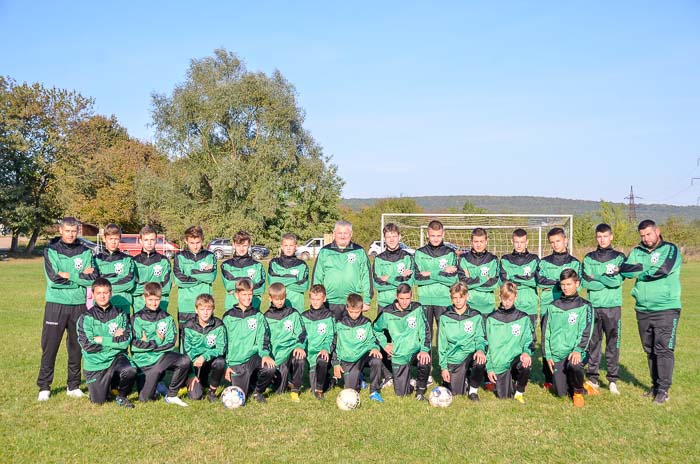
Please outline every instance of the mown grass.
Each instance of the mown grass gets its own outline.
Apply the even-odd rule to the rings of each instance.
[[[526,394],[526,406],[509,401],[499,401],[486,392],[480,392],[482,400],[478,405],[458,397],[450,408],[442,410],[385,392],[386,404],[372,404],[363,390],[361,408],[348,414],[337,410],[332,394],[322,403],[303,393],[301,404],[291,404],[286,396],[271,397],[266,405],[251,404],[234,412],[206,402],[192,403],[186,410],[157,401],[126,411],[109,404],[101,407],[65,396],[66,361],[65,348],[59,353],[53,395],[49,403],[36,402],[44,287],[41,259],[0,261],[0,324],[5,351],[0,362],[0,462],[226,462],[317,462],[342,461],[421,462],[504,462],[688,462],[700,460],[699,429],[700,337],[700,320],[696,302],[700,297],[700,263],[689,263],[683,269],[683,309],[679,331],[674,383],[669,404],[656,407],[640,396],[649,383],[645,358],[639,343],[627,282],[623,321],[621,397],[613,397],[605,389],[599,397],[588,398],[585,408],[573,409],[569,400],[556,398],[540,390],[541,375],[538,371]],[[218,301],[223,301],[223,288],[219,282],[214,289]]]

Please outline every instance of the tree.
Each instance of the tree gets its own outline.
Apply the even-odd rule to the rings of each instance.
[[[463,206],[462,209],[462,213],[465,214],[488,214],[489,212],[487,209],[479,207],[475,205],[471,202],[470,201],[466,201]]]
[[[138,204],[142,214],[158,214],[166,228],[173,232],[193,223],[206,224],[209,234],[230,235],[239,229],[246,229],[256,236],[257,242],[275,243],[285,231],[294,231],[304,238],[326,231],[336,219],[342,182],[337,173],[337,169],[304,127],[304,113],[297,105],[294,87],[276,70],[271,75],[249,72],[242,61],[233,53],[219,48],[212,56],[191,62],[185,83],[176,86],[171,95],[153,94],[153,118],[158,144],[174,159],[167,176],[157,188],[159,200]]]

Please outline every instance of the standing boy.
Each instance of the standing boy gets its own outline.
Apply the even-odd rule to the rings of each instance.
[[[372,273],[377,292],[377,306],[378,316],[386,307],[394,305],[397,295],[396,290],[400,285],[406,284],[411,288],[414,281],[413,274],[414,264],[413,257],[400,246],[401,237],[399,227],[391,223],[384,226],[383,234],[386,250],[375,257],[372,268]]]
[[[169,260],[164,256],[156,251],[157,235],[157,231],[151,225],[146,225],[140,230],[139,238],[142,245],[142,251],[133,258],[136,270],[136,285],[133,295],[136,302],[144,293],[144,286],[151,281],[160,284],[162,291],[160,306],[162,310],[167,312],[169,304],[169,297],[172,285],[171,274],[171,265]]]
[[[487,250],[488,244],[488,234],[484,228],[478,227],[471,232],[471,247],[470,251],[461,255],[458,267],[464,273],[462,277],[469,288],[469,307],[479,312],[485,317],[495,310],[495,298],[494,291],[500,285],[498,258]]]
[[[131,308],[133,304],[133,293],[136,283],[134,262],[130,255],[124,253],[119,250],[119,246],[121,239],[121,229],[118,225],[111,223],[104,227],[104,235],[105,249],[96,256],[95,260],[97,269],[101,277],[108,279],[112,285],[112,304],[119,309],[124,311],[128,318],[131,313]]]
[[[538,256],[528,251],[528,240],[527,233],[523,228],[518,228],[512,233],[513,252],[502,256],[500,262],[500,278],[502,282],[511,281],[517,286],[517,296],[514,304],[518,309],[529,316],[533,331],[533,343],[536,339],[535,330],[537,325],[539,300],[537,292],[536,270],[539,264]]]
[[[226,297],[224,303],[225,309],[229,309],[238,303],[235,292],[236,282],[241,279],[247,278],[253,282],[253,294],[252,307],[259,310],[261,305],[261,298],[265,289],[266,274],[262,264],[252,258],[249,254],[249,250],[251,243],[251,238],[250,234],[244,231],[239,231],[233,236],[234,249],[234,253],[233,257],[223,262],[221,266],[221,276],[226,292]]]
[[[309,368],[309,383],[315,397],[320,400],[324,398],[324,393],[329,387],[328,374],[335,330],[335,316],[325,305],[326,294],[325,289],[322,285],[313,285],[309,291],[310,309],[300,314],[307,333],[307,357]]]
[[[278,282],[284,285],[286,289],[287,298],[291,306],[300,313],[304,310],[305,302],[304,294],[309,287],[309,273],[307,264],[302,260],[295,256],[297,244],[297,236],[291,233],[283,234],[281,242],[281,256],[271,259],[268,269],[268,284],[272,284]]]

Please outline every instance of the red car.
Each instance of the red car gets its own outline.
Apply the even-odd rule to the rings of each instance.
[[[123,252],[130,254],[132,256],[138,255],[142,249],[138,234],[122,234],[119,249]],[[162,254],[168,258],[170,258],[176,253],[180,251],[179,247],[175,244],[173,242],[167,241],[163,235],[157,235],[156,251]]]

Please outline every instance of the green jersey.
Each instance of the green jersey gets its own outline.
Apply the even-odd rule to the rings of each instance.
[[[562,296],[560,284],[560,276],[562,271],[566,269],[573,269],[581,277],[581,262],[567,252],[561,253],[554,253],[542,259],[539,263],[536,276],[538,286],[541,290],[540,298],[541,314],[545,314],[550,303]]]
[[[313,309],[309,309],[301,313],[303,323],[306,329],[307,337],[307,358],[311,370],[315,369],[318,354],[324,349],[330,355],[332,352],[332,346],[335,333],[335,318],[332,312],[325,306],[317,310]]]
[[[167,312],[169,304],[169,297],[172,285],[170,261],[163,255],[154,251],[149,253],[143,251],[137,255],[133,259],[136,271],[136,286],[133,293],[134,299],[134,308],[143,306],[142,300],[144,285],[151,282],[160,283],[162,290],[160,308]]]
[[[461,364],[470,355],[480,350],[485,352],[487,346],[485,337],[484,324],[484,319],[481,313],[468,307],[466,311],[461,315],[456,312],[453,306],[449,306],[444,314],[440,317],[438,343],[439,363],[441,371],[447,369],[449,365]]]
[[[299,312],[304,311],[305,299],[304,295],[310,286],[308,264],[294,256],[289,257],[285,256],[281,256],[271,260],[268,269],[268,285],[279,282],[283,284],[286,289],[286,296],[289,303],[293,308]]]
[[[539,258],[534,254],[528,252],[527,250],[522,253],[518,253],[514,250],[511,254],[508,254],[501,257],[500,266],[500,276],[501,282],[510,281],[516,284],[518,291],[514,306],[529,315],[536,315],[538,312],[538,306],[539,300],[537,292],[536,270],[539,264]]]
[[[220,356],[224,356],[227,349],[226,328],[221,320],[212,316],[204,327],[201,326],[196,318],[188,320],[183,327],[184,335],[184,353],[193,361],[201,355],[206,363]]]
[[[261,263],[248,256],[237,256],[237,255],[221,263],[221,276],[226,292],[224,306],[227,310],[233,307],[239,302],[235,295],[235,286],[237,281],[246,278],[250,279],[253,284],[253,297],[252,306],[256,309],[260,309],[261,302],[261,298],[265,290],[266,273]]]
[[[377,291],[377,305],[382,308],[393,304],[397,296],[396,291],[397,287],[404,283],[413,286],[414,280],[414,263],[412,255],[399,247],[394,250],[386,250],[375,257],[372,268],[372,275]],[[405,271],[411,271],[410,275],[404,276]]]
[[[78,241],[68,244],[63,242],[59,236],[50,241],[44,250],[44,266],[46,285],[45,301],[65,305],[84,305],[86,301],[86,288],[90,286],[98,275],[91,250]],[[71,274],[67,279],[58,275],[63,271]],[[83,272],[89,268],[93,269],[91,273]]]
[[[351,363],[356,362],[362,358],[372,350],[380,348],[373,331],[372,323],[369,319],[362,315],[353,320],[345,311],[336,322],[335,325],[334,350],[332,358],[332,366],[340,365],[340,362],[347,362]]]
[[[177,331],[174,319],[166,312],[158,308],[155,312],[148,309],[144,309],[134,314],[132,318],[132,334],[131,347],[132,357],[135,365],[140,368],[151,366],[158,362],[164,353],[174,350]]]
[[[227,364],[231,366],[244,364],[253,356],[257,354],[261,357],[267,357],[271,356],[269,327],[265,318],[260,311],[252,307],[243,312],[237,305],[225,312],[223,322],[226,329],[226,336],[228,343],[226,357]]]
[[[389,343],[385,332],[388,332],[392,340],[393,352],[391,359],[393,365],[407,365],[419,351],[430,353],[431,349],[431,336],[430,329],[427,325],[423,308],[419,303],[412,302],[407,309],[401,310],[396,303],[386,307],[374,322],[373,330],[380,346],[385,347]]]
[[[642,243],[632,250],[623,267],[622,275],[627,278],[637,278],[631,295],[635,298],[635,310],[640,311],[661,311],[671,309],[681,309],[681,294],[680,273],[682,260],[679,249],[672,243],[662,241],[654,249],[648,249]]]
[[[487,363],[487,372],[493,372],[499,375],[508,370],[514,359],[524,353],[532,355],[534,351],[534,329],[528,315],[514,307],[506,310],[501,307],[486,318],[486,337],[488,348],[486,355]]]
[[[118,250],[112,252],[105,250],[97,255],[95,259],[96,265],[100,276],[106,278],[112,285],[112,294],[111,303],[129,315],[133,304],[133,292],[136,284],[135,267],[134,262],[131,256]]]
[[[175,255],[173,259],[173,274],[175,282],[178,287],[178,313],[195,313],[195,299],[201,294],[212,294],[212,285],[216,277],[217,271],[217,264],[215,255],[207,250],[200,250],[196,255],[188,250],[183,250]]]
[[[472,249],[468,252],[463,254],[459,259],[459,267],[462,272],[462,278],[469,288],[469,307],[483,314],[488,314],[494,311],[495,307],[495,296],[494,292],[500,285],[498,258],[493,254],[487,251],[479,253]]]
[[[323,284],[327,293],[327,301],[332,304],[342,305],[346,303],[347,296],[352,293],[361,295],[365,304],[369,304],[373,295],[373,289],[370,274],[369,260],[363,248],[351,241],[346,248],[339,248],[335,242],[323,247],[319,252],[313,274],[313,284]]]
[[[128,317],[124,312],[116,308],[110,303],[108,307],[102,308],[96,305],[81,315],[77,322],[78,341],[81,347],[84,371],[92,372],[101,371],[109,368],[117,356],[121,354],[126,355],[131,340],[132,332]],[[101,344],[95,341],[95,337],[102,337]],[[118,329],[123,329],[123,334],[115,335]]]
[[[587,352],[593,330],[594,314],[590,303],[578,295],[570,297],[563,296],[549,304],[547,318],[544,319],[544,338],[542,342],[544,349],[544,356],[546,360],[551,360],[557,363],[567,358],[571,353],[576,352],[580,353],[583,359]]]
[[[306,332],[300,313],[290,306],[286,306],[280,309],[271,306],[264,315],[269,327],[272,357],[278,365],[282,364],[288,360],[294,350],[298,348],[306,351]]]
[[[443,306],[447,308],[451,303],[449,288],[458,281],[458,271],[450,272],[445,272],[446,267],[457,266],[457,254],[443,243],[438,246],[426,245],[418,249],[414,255],[415,266],[414,275],[415,282],[418,288],[418,298],[421,305]],[[430,272],[429,276],[423,276],[420,272]]]
[[[625,255],[618,251],[613,250],[612,247],[606,248],[598,247],[596,251],[591,252],[586,255],[583,262],[581,281],[583,287],[587,289],[588,293],[588,298],[594,308],[608,308],[621,307],[622,303],[622,285],[623,279],[620,273],[620,268],[625,260]]]

